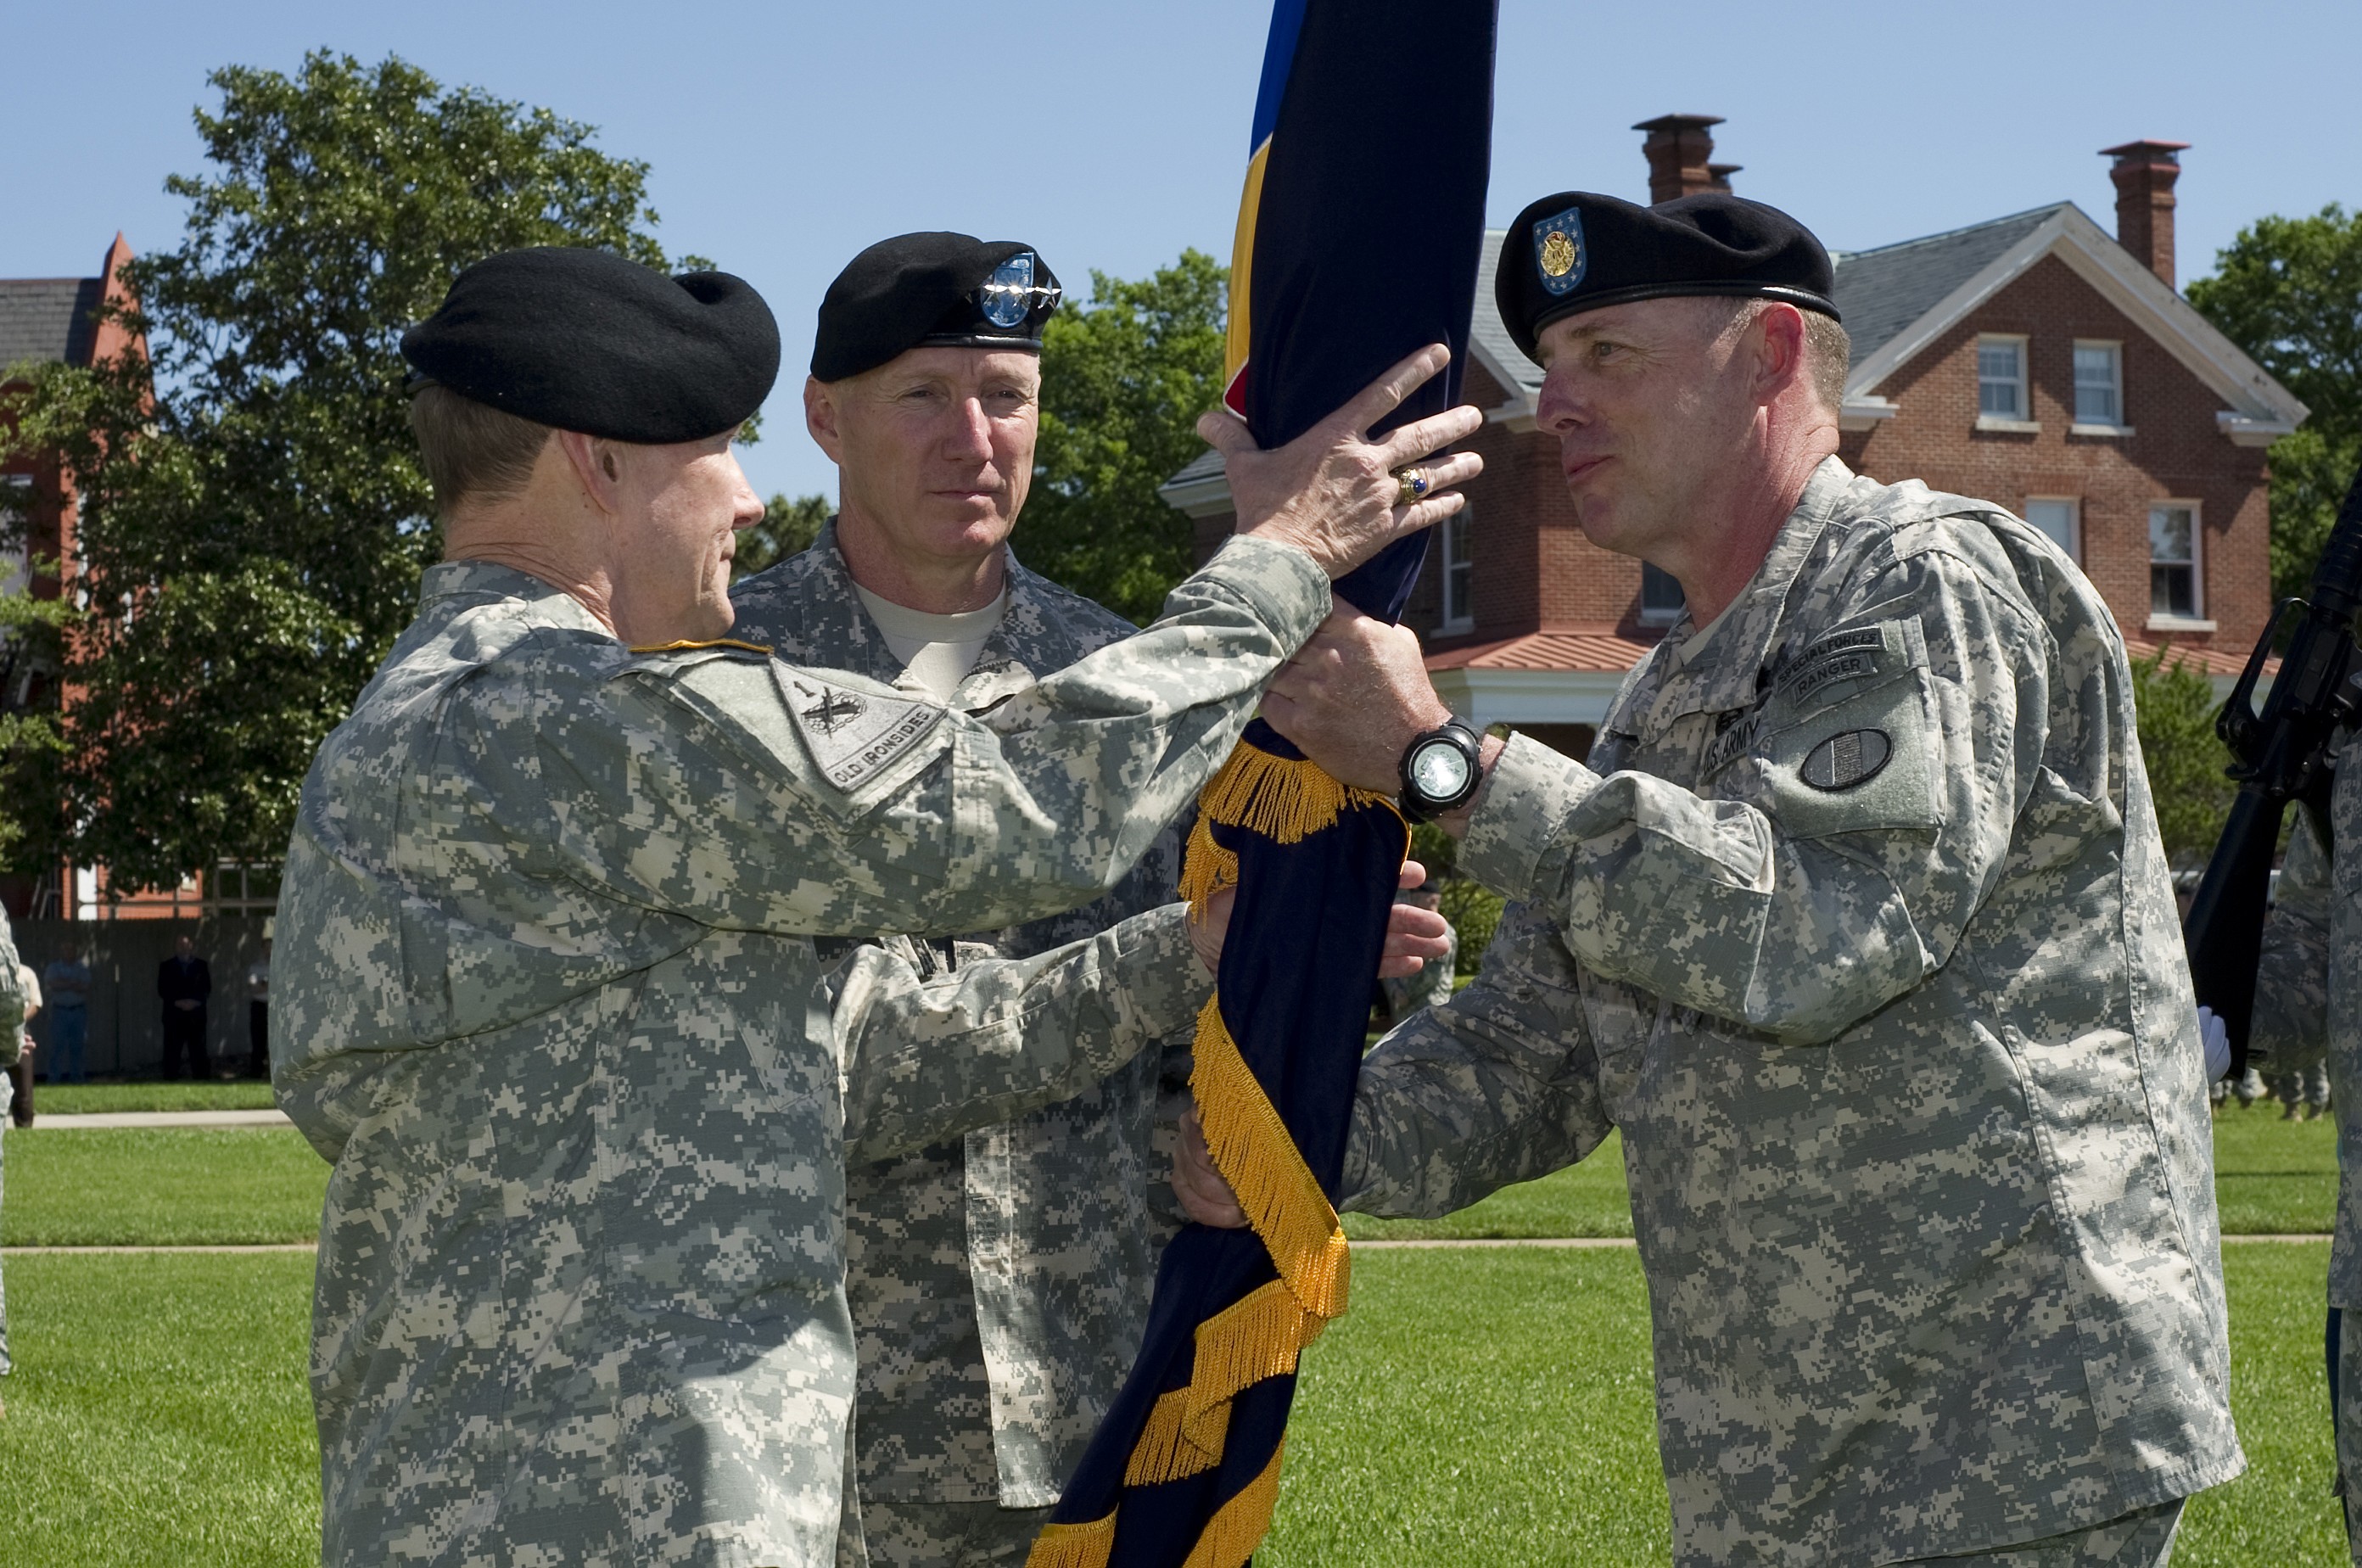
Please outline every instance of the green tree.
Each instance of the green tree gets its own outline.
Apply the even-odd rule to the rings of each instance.
[[[767,502],[763,520],[737,533],[733,563],[733,582],[760,571],[809,547],[836,508],[824,495],[811,494],[793,499],[778,492]]]
[[[219,110],[194,115],[209,169],[166,182],[190,210],[179,246],[131,263],[129,328],[146,336],[151,360],[27,368],[28,388],[0,403],[0,448],[61,456],[79,491],[77,610],[50,649],[85,696],[51,720],[51,745],[18,739],[5,777],[7,815],[23,829],[18,863],[39,865],[61,851],[107,867],[117,887],[169,885],[223,858],[273,859],[283,850],[307,760],[413,614],[421,569],[439,554],[439,536],[408,426],[399,336],[435,307],[463,266],[507,247],[591,245],[662,267],[646,193],[646,165],[598,151],[590,127],[464,87],[448,89],[397,57],[371,65],[320,51],[292,75],[233,65],[210,75]]]
[[[1219,401],[1228,271],[1211,258],[1192,248],[1145,281],[1123,281],[1093,271],[1090,303],[1053,315],[1043,334],[1042,419],[1034,480],[1015,543],[1027,566],[1141,624],[1153,618],[1164,596],[1194,566],[1190,520],[1158,498],[1157,487],[1205,448],[1193,429],[1199,414]]]
[[[2224,773],[2233,759],[2213,728],[2218,703],[2211,680],[2192,664],[2178,657],[2169,666],[2169,648],[2162,647],[2132,666],[2139,741],[2166,853],[2176,870],[2202,867],[2218,841],[2235,790]]]
[[[2296,435],[2278,442],[2271,450],[2272,569],[2275,595],[2301,594],[2362,455],[2362,213],[2349,215],[2334,203],[2309,218],[2264,217],[2242,231],[2218,257],[2216,273],[2191,283],[2187,297],[2208,319],[2311,407],[2311,416]]]

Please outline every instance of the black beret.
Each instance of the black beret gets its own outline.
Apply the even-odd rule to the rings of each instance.
[[[885,364],[910,348],[928,344],[1040,351],[1043,324],[1057,307],[1062,293],[1057,278],[1029,246],[1016,241],[985,241],[953,232],[919,232],[883,240],[859,253],[830,285],[820,308],[811,374],[823,383],[843,380]]]
[[[1648,207],[1594,193],[1565,191],[1526,206],[1507,230],[1496,271],[1496,299],[1502,318],[1523,352],[1533,358],[1541,328],[1564,315],[1640,299],[1686,295],[1750,296],[1778,300],[1838,318],[1833,299],[1833,268],[1826,250],[1808,229],[1778,209],[1720,193],[1702,193]]]
[[[734,428],[760,407],[777,378],[781,350],[777,324],[763,298],[745,282],[724,272],[696,272],[672,278],[609,252],[586,248],[540,248],[502,251],[462,271],[435,315],[406,331],[401,351],[415,372],[411,387],[438,383],[473,401],[557,428],[638,444],[664,445],[704,439]]]

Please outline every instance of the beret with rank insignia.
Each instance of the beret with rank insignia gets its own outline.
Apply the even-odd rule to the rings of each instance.
[[[1633,301],[1665,296],[1714,295],[1772,298],[1837,318],[1831,259],[1811,231],[1778,209],[1720,193],[1707,193],[1648,207],[1593,193],[1565,191],[1529,204],[1511,225],[1500,252],[1494,291],[1500,315],[1522,351],[1534,358],[1541,329],[1565,315]]]
[[[821,304],[811,370],[814,379],[830,383],[880,367],[909,349],[930,345],[1041,351],[1043,326],[1063,297],[1059,281],[1033,249],[1020,241],[985,241],[953,232],[922,232],[900,236],[873,245],[855,257],[832,283]]]

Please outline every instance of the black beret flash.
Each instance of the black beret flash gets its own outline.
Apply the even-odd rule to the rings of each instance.
[[[836,381],[883,365],[911,348],[928,344],[1040,351],[1043,325],[1057,307],[1062,293],[1056,277],[1031,247],[1017,241],[983,241],[964,234],[939,231],[906,234],[874,244],[853,259],[830,286],[821,305],[811,374],[822,382]]]
[[[1564,191],[1526,206],[1507,230],[1496,275],[1496,298],[1500,315],[1522,351],[1533,358],[1541,328],[1564,315],[1641,299],[1688,294],[1774,298],[1837,319],[1832,263],[1821,244],[1802,224],[1775,208],[1720,193],[1701,193],[1647,207],[1595,193]]]
[[[539,248],[502,251],[468,267],[454,282],[439,310],[404,333],[401,352],[416,373],[412,385],[440,384],[469,399],[543,425],[621,441],[658,446],[702,439],[734,429],[758,409],[778,377],[781,345],[775,317],[756,289],[727,272],[694,272],[672,278],[609,252],[586,248]]]

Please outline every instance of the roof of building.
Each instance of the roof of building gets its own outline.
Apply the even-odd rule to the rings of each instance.
[[[0,280],[0,370],[29,359],[86,364],[91,360],[95,334],[94,314],[102,299],[103,279],[94,278]]]
[[[1834,295],[1852,343],[1852,360],[1857,365],[1926,315],[2070,204],[2059,203],[1946,232],[1865,251],[1833,254],[1836,266]]]
[[[1543,370],[1517,346],[1495,303],[1494,281],[1507,231],[1488,228],[1484,235],[1476,295],[1471,327],[1473,355],[1498,378],[1506,376],[1511,384],[1504,390],[1524,392],[1529,403],[1539,392],[1543,378]]]
[[[1464,668],[1572,671],[1620,674],[1628,670],[1649,653],[1651,645],[1618,635],[1611,625],[1564,627],[1441,651],[1428,656],[1425,661],[1429,671]]]

